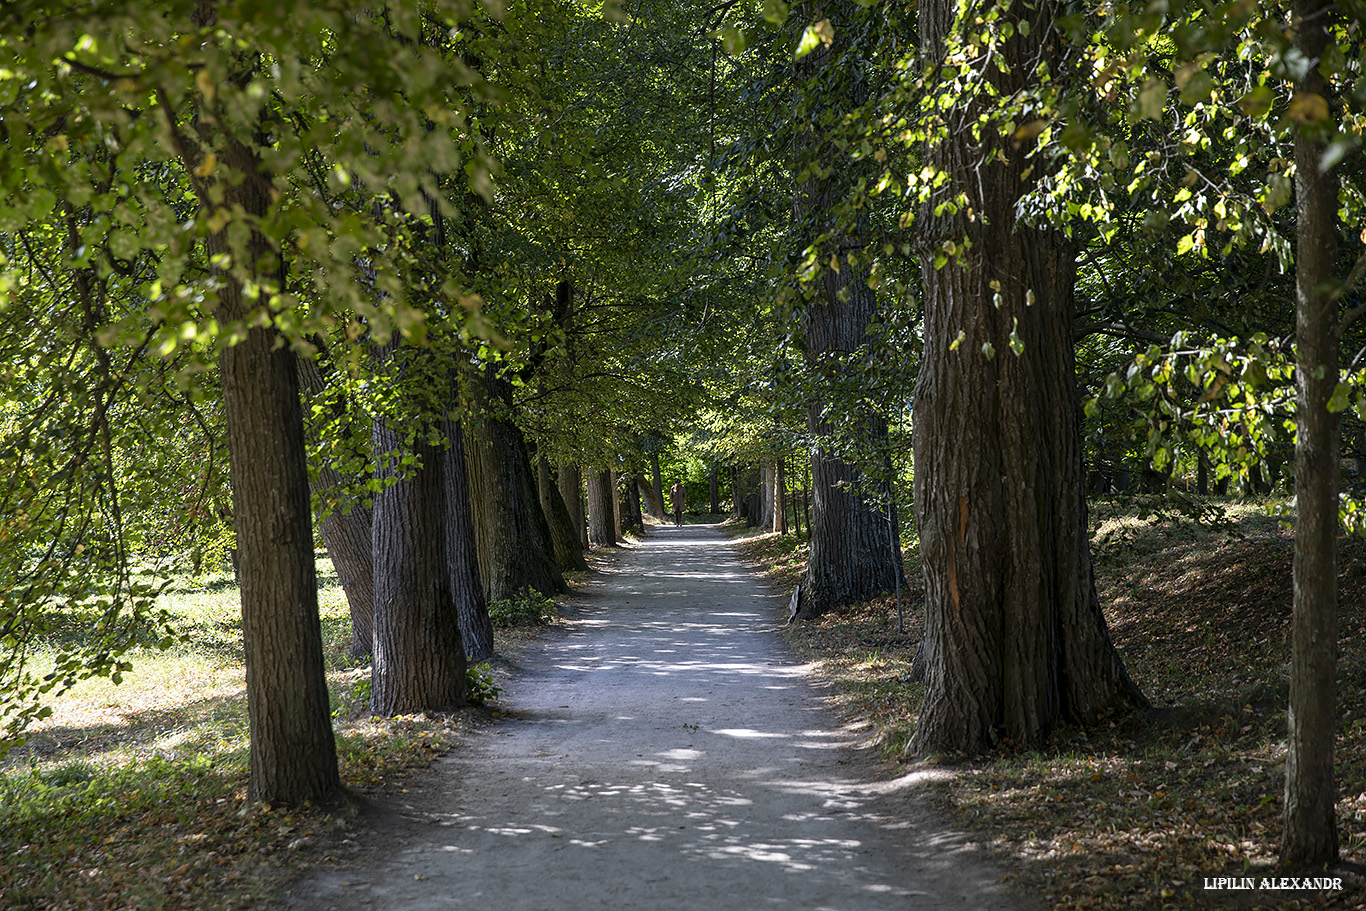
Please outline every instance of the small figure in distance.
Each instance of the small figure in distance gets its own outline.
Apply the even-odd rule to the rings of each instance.
[[[675,484],[672,489],[671,494],[676,526],[681,528],[686,496],[685,489],[680,479]]]

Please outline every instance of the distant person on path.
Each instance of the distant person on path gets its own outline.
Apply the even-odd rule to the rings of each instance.
[[[676,526],[681,527],[686,496],[684,487],[681,480],[676,482],[672,489],[671,494]]]

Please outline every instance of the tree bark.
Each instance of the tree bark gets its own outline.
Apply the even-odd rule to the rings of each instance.
[[[650,455],[654,498],[651,504],[652,509],[657,508],[657,512],[652,513],[657,519],[664,520],[668,517],[664,501],[662,478],[659,461],[659,454],[653,451]]]
[[[337,470],[329,459],[324,458],[316,470],[317,481],[312,492],[315,513],[320,516],[319,527],[324,544],[346,597],[352,628],[352,639],[348,652],[353,659],[369,655],[372,649],[374,596],[371,511],[351,502],[339,503],[344,489],[361,486]],[[325,387],[324,374],[318,363],[301,355],[296,359],[300,383],[307,400],[320,395]],[[306,423],[311,441],[317,439],[317,433]]]
[[[557,562],[562,571],[587,570],[578,533],[574,526],[568,509],[551,475],[550,467],[545,457],[537,457],[538,491],[542,510],[549,524]]]
[[[773,491],[772,495],[773,505],[773,531],[785,535],[788,531],[786,514],[787,506],[784,463],[781,458],[774,460],[772,473],[773,479]]]
[[[943,198],[964,192],[977,219],[960,212],[933,216],[934,198],[919,219],[921,267],[925,280],[925,348],[915,396],[914,432],[915,498],[926,587],[927,692],[910,751],[979,753],[1002,741],[1034,747],[1060,722],[1090,723],[1111,709],[1146,705],[1113,646],[1096,595],[1088,543],[1083,461],[1071,333],[1075,268],[1073,254],[1059,233],[1015,223],[1016,202],[1025,187],[1023,153],[1005,147],[1005,161],[990,162],[968,127],[980,112],[967,105],[949,113],[949,134],[926,151],[931,162],[950,176]],[[1053,6],[1038,6],[1027,41],[1017,35],[1002,50],[1011,75],[983,74],[1008,95],[1056,37],[1052,32]],[[926,60],[942,59],[958,6],[955,0],[928,0],[919,7]],[[935,257],[946,239],[972,242],[964,257],[936,266]]]
[[[815,491],[811,544],[796,618],[809,621],[839,606],[862,601],[896,587],[902,570],[888,552],[877,512],[862,498],[860,491],[872,492],[872,482],[860,476],[855,467],[834,454],[830,439],[836,431],[823,417],[826,402],[811,401],[806,420],[814,443],[811,454]],[[808,306],[803,351],[809,369],[828,382],[843,372],[842,359],[860,346],[876,309],[875,293],[869,288],[867,267],[850,262],[845,252],[863,247],[862,224],[830,226],[822,220],[849,191],[853,181],[847,156],[818,133],[809,137],[820,164],[833,168],[828,179],[812,178],[799,187],[794,202],[794,218],[805,236],[832,233],[831,256],[842,262],[840,268],[826,268],[816,282],[815,294]],[[799,74],[822,84],[814,104],[824,119],[838,119],[867,101],[868,87],[861,67],[840,67],[833,58],[835,48],[821,47],[798,62]],[[886,443],[886,420],[852,405],[860,443],[875,448]],[[817,6],[816,19],[824,12],[831,20],[837,34],[863,14],[852,0],[830,0]],[[760,518],[768,525],[773,517],[767,513]]]
[[[377,476],[393,481],[374,495],[373,547],[377,571],[375,581],[375,628],[372,673],[371,712],[383,716],[452,710],[464,706],[466,661],[454,596],[446,544],[447,514],[444,454],[419,436],[412,449],[420,464],[409,478],[396,479],[392,467],[404,450],[403,438],[382,420],[374,422],[373,448],[381,466]]]
[[[487,410],[465,422],[467,467],[481,578],[488,602],[507,599],[530,587],[548,597],[566,590],[556,560],[550,529],[541,509],[523,435],[511,419]],[[472,384],[476,395],[492,408],[506,407],[501,381],[475,377]]]
[[[714,461],[710,466],[709,477],[709,511],[710,515],[715,516],[720,514],[718,467]]]
[[[1297,210],[1296,405],[1297,426],[1295,472],[1296,508],[1292,643],[1282,861],[1299,866],[1322,865],[1337,860],[1339,847],[1335,822],[1334,731],[1336,714],[1338,485],[1340,436],[1338,415],[1327,409],[1340,378],[1335,294],[1338,181],[1335,172],[1320,172],[1325,143],[1313,131],[1322,125],[1299,125],[1295,141]],[[1297,22],[1296,45],[1313,65],[1295,90],[1327,98],[1329,90],[1317,66],[1329,42],[1330,7],[1321,0],[1296,0],[1293,7]]]
[[[742,518],[743,512],[743,505],[738,466],[732,465],[730,469],[731,508],[730,517],[734,519]]]
[[[653,516],[662,518],[665,512],[665,508],[663,502],[654,500],[655,492],[652,484],[643,478],[638,478],[637,483],[640,492],[644,497],[646,501],[649,514]]]
[[[624,527],[639,531],[643,529],[643,517],[639,489],[640,485],[638,476],[633,472],[625,475],[621,487],[621,495],[624,499],[622,504],[621,511]]]
[[[623,541],[624,537],[622,533],[622,513],[620,496],[618,492],[620,479],[618,473],[614,470],[609,473],[609,484],[611,495],[614,541]]]
[[[594,546],[614,546],[617,542],[614,529],[614,505],[615,497],[609,470],[590,469],[587,488],[589,541]]]
[[[578,464],[565,462],[560,464],[558,483],[562,498],[569,511],[572,523],[583,549],[589,548],[589,542],[585,511],[582,474]]]
[[[478,547],[471,506],[464,436],[462,423],[446,420],[441,427],[448,443],[442,457],[446,503],[445,544],[452,596],[455,602],[461,640],[468,664],[477,664],[490,660],[494,651],[494,632],[478,565]]]
[[[236,271],[220,271],[216,315],[221,324],[264,320],[219,356],[231,467],[233,510],[240,581],[250,737],[248,800],[293,804],[331,800],[340,787],[324,665],[313,550],[313,534],[304,426],[294,355],[270,319],[267,302],[249,295]],[[219,156],[244,177],[239,184],[226,184],[224,201],[259,219],[268,212],[270,184],[252,151],[229,138]],[[230,250],[225,229],[207,238],[210,256],[248,257],[251,268],[273,255],[264,238],[252,229],[247,251]]]
[[[765,458],[761,461],[760,468],[759,505],[756,520],[756,527],[762,530],[774,530],[774,475],[771,459]]]

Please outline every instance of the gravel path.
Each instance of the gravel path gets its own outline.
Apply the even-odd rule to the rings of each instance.
[[[500,698],[514,716],[475,735],[466,750],[441,761],[412,787],[357,863],[316,873],[295,885],[290,906],[295,911],[481,908],[490,911],[577,911],[581,909],[861,911],[865,909],[1011,909],[1036,907],[999,884],[1000,876],[972,845],[934,821],[916,793],[917,776],[893,780],[826,705],[802,666],[795,664],[775,632],[786,605],[762,587],[719,530],[711,525],[661,529],[595,577],[570,610],[571,620],[521,655],[519,672]]]

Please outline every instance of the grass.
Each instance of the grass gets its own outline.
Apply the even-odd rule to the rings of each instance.
[[[268,899],[299,867],[331,859],[358,823],[355,810],[285,809],[246,803],[248,741],[238,595],[231,579],[209,578],[183,584],[163,598],[187,639],[167,650],[137,649],[129,654],[134,667],[117,686],[105,678],[86,681],[53,702],[54,715],[35,726],[30,741],[0,762],[0,907],[7,909],[149,909],[211,911],[252,905]],[[384,719],[370,717],[365,702],[370,669],[347,656],[350,628],[344,597],[328,562],[319,560],[320,602],[327,673],[342,780],[353,796],[380,793],[401,785],[405,772],[423,767],[456,744],[471,722],[466,716],[419,715]],[[525,629],[497,632],[499,654],[535,634]],[[484,670],[485,686],[497,684]]]
[[[1114,641],[1155,710],[1087,728],[1059,729],[1042,749],[999,754],[951,765],[954,774],[929,786],[936,806],[1006,858],[1019,878],[1052,909],[1283,908],[1366,908],[1366,893],[1353,865],[1366,864],[1366,567],[1363,541],[1343,541],[1339,586],[1341,645],[1337,758],[1339,830],[1345,890],[1333,893],[1204,890],[1205,877],[1285,875],[1276,869],[1284,780],[1293,538],[1257,505],[1233,504],[1229,529],[1221,531],[1166,520],[1142,521],[1133,510],[1101,506],[1094,510],[1095,539],[1105,543],[1097,569],[1098,588]],[[900,763],[924,694],[908,677],[923,621],[917,555],[909,548],[905,554],[912,585],[906,637],[898,636],[890,599],[880,599],[787,631],[793,648],[836,684],[837,701]],[[768,535],[742,541],[741,548],[782,586],[798,582],[806,549],[792,539]]]

